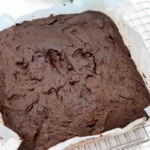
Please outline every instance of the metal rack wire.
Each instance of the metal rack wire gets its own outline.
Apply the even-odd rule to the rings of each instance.
[[[94,143],[87,145],[83,146],[83,147],[71,149],[72,150],[146,150],[150,149],[150,136],[149,138],[150,132],[150,124],[146,125],[129,132],[116,136],[107,138],[103,140],[100,140]]]
[[[128,22],[135,30],[141,34],[144,40],[146,45],[150,52],[150,0],[136,0],[136,2],[133,6],[132,4],[132,10],[130,14],[125,18]]]

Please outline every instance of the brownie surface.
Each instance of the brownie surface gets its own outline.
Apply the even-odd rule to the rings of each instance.
[[[144,108],[150,104],[150,96],[140,75],[137,70],[128,50],[124,44],[121,36],[114,22],[108,17],[100,12],[87,11],[81,14],[65,15],[53,16],[43,19],[34,20],[30,22],[25,22],[14,26],[0,33],[0,106],[5,125],[6,125],[20,135],[24,141],[18,150],[46,150],[50,147],[63,141],[76,136],[84,136],[97,134],[118,127],[123,127],[138,118],[145,116]]]

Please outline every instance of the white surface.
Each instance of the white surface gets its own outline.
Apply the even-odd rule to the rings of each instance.
[[[150,117],[150,107],[149,105],[146,109],[145,107],[145,110],[149,117]]]
[[[0,14],[5,13],[6,13],[11,16],[15,19],[17,19],[17,18],[26,14],[30,13],[39,9],[43,9],[48,8],[52,6],[51,0],[0,0]],[[55,2],[54,0],[52,1]],[[57,1],[59,0],[55,0]]]
[[[16,150],[19,146],[21,142],[20,138],[16,133],[4,126],[4,125],[0,123],[0,150]],[[1,120],[2,120],[1,116],[0,119]]]

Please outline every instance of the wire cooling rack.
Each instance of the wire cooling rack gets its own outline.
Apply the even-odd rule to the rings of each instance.
[[[150,0],[136,0],[134,5],[132,5],[132,10],[130,14],[125,18],[128,22],[136,31],[140,33],[145,42],[146,45],[150,52]]]
[[[93,144],[83,146],[83,147],[71,149],[72,150],[150,150],[150,121],[144,126],[142,126],[139,128],[121,135],[109,138],[102,140],[97,141],[99,142],[91,143]],[[138,32],[139,32],[144,40],[146,45],[150,52],[150,0],[136,0],[134,4],[132,5],[131,12],[130,14],[126,16],[125,20],[127,20],[129,24],[130,25]]]

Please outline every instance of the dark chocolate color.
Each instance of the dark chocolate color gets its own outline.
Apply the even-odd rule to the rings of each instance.
[[[130,57],[130,53],[124,44],[116,26],[110,18],[99,12],[88,11],[81,14],[69,15],[52,16],[48,18],[35,20],[30,22],[24,22],[8,29],[0,33],[0,100],[1,110],[5,124],[20,135],[24,141],[19,150],[45,150],[52,146],[70,138],[77,136],[86,136],[100,133],[104,131],[118,127],[123,127],[136,119],[145,116],[144,108],[150,104],[150,96],[141,77],[137,71],[135,64]]]

